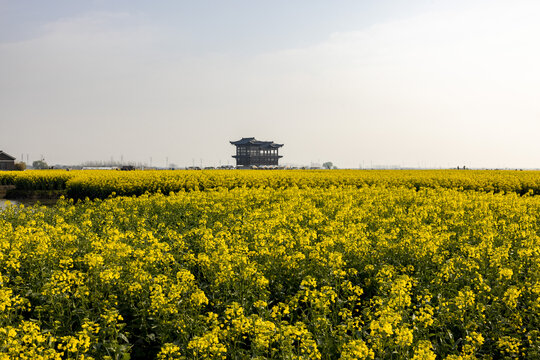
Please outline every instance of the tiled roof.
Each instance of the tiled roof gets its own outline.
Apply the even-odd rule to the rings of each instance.
[[[9,160],[15,160],[16,158],[8,154],[1,150],[0,151],[0,159]]]
[[[240,145],[252,145],[259,146],[262,148],[278,148],[283,146],[283,144],[277,144],[272,141],[261,141],[257,140],[253,137],[248,137],[250,138],[243,138],[237,141],[230,141],[230,143],[237,146]]]

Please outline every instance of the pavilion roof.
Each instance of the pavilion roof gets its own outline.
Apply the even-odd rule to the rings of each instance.
[[[243,138],[237,141],[230,141],[230,143],[237,146],[246,145],[258,146],[264,149],[271,148],[278,148],[283,146],[283,144],[277,144],[272,141],[261,141],[257,140],[253,137],[249,137],[247,138]]]

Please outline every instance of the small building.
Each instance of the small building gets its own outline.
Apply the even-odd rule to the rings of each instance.
[[[15,160],[16,158],[0,150],[0,170],[15,170]]]
[[[230,143],[236,146],[236,155],[231,156],[236,159],[236,167],[255,167],[274,166],[278,166],[278,162],[281,157],[279,154],[279,148],[283,146],[283,144],[277,144],[271,141],[261,141],[257,140],[253,137],[248,138],[243,138],[237,141],[231,141]]]

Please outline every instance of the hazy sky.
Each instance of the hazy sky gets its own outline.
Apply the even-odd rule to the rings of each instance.
[[[121,159],[164,166],[167,158],[178,166],[231,164],[234,148],[228,141],[251,136],[284,144],[282,163],[291,164],[332,161],[340,167],[383,165],[449,167],[540,167],[540,1],[423,0],[323,1],[316,0],[228,1],[0,0],[0,149],[18,158],[29,153],[31,163],[42,155],[49,164],[78,164],[85,161]]]

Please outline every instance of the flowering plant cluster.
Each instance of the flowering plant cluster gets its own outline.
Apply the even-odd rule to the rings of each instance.
[[[222,170],[185,171],[171,170],[125,171],[102,170],[33,170],[21,172],[0,172],[0,185],[15,185],[18,190],[64,190],[69,198],[77,199],[94,198],[104,199],[112,195],[138,196],[146,193],[190,191],[199,191],[219,189],[248,188],[264,188],[281,189],[293,187],[304,188],[322,188],[352,186],[358,187],[375,185],[388,186],[401,186],[418,189],[425,188],[445,188],[500,193],[515,192],[522,195],[529,193],[540,194],[540,171],[494,171],[490,170],[478,171],[448,170],[276,170],[269,171],[255,170],[244,170],[240,171]]]
[[[540,199],[536,196],[441,188],[421,188],[379,184],[368,186],[330,185],[326,186],[242,187],[231,189],[215,186],[214,190],[147,194],[136,197],[122,196],[76,202],[63,199],[52,207],[9,207],[0,213],[0,359],[432,359],[540,359]]]

